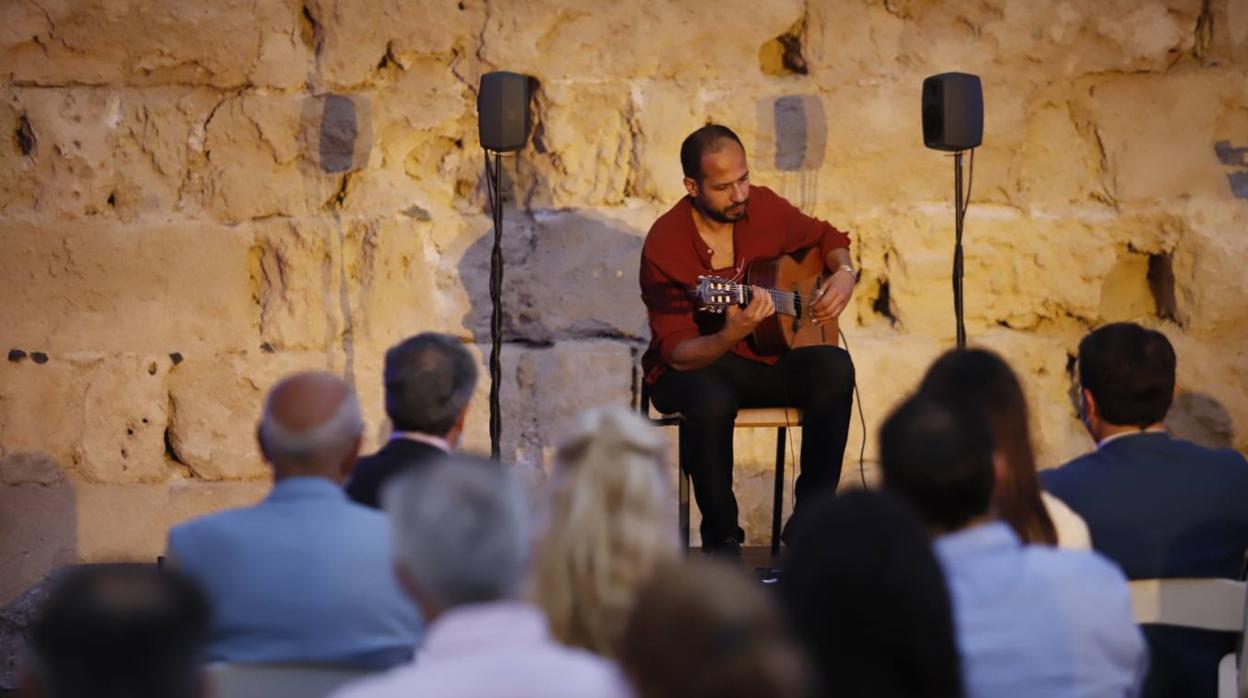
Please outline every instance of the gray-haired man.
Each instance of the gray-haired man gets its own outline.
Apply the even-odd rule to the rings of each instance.
[[[459,698],[622,698],[630,694],[626,684],[612,663],[585,651],[560,645],[551,635],[544,614],[533,605],[518,600],[528,564],[530,533],[526,499],[507,466],[467,456],[452,456],[397,477],[382,497],[393,526],[397,575],[430,623],[426,643],[415,663],[344,688],[335,698],[408,698],[414,696],[455,696]]]
[[[470,400],[477,381],[476,362],[459,340],[448,335],[428,332],[408,338],[387,351],[384,369],[386,410],[394,429],[389,442],[375,454],[361,459],[346,487],[348,496],[355,502],[379,509],[382,487],[396,474],[439,458],[454,449],[462,432]]]
[[[389,531],[383,514],[348,501],[339,486],[356,461],[363,424],[356,396],[339,378],[325,373],[299,373],[283,380],[270,392],[258,431],[259,446],[274,471],[275,485],[267,498],[255,506],[222,512],[179,525],[169,533],[168,550],[171,561],[205,590],[214,606],[208,660],[232,662],[323,661],[381,668],[407,660],[422,632],[416,608],[404,597],[391,572]]]

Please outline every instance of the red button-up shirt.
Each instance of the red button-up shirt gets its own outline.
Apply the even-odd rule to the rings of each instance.
[[[734,223],[733,230],[735,265],[728,269],[712,269],[710,248],[698,233],[693,217],[691,197],[686,196],[652,225],[644,243],[640,268],[640,283],[643,300],[647,307],[651,331],[650,345],[642,359],[646,378],[651,383],[671,366],[672,354],[680,342],[722,329],[724,315],[698,311],[694,297],[699,275],[713,274],[728,277],[743,276],[744,269],[755,260],[788,254],[817,245],[824,260],[832,249],[849,247],[849,236],[826,222],[807,216],[767,187],[751,186],[746,216]],[[730,350],[744,358],[773,364],[778,357],[758,355],[745,339]]]

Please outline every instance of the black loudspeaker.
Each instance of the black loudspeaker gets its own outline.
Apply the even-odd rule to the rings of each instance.
[[[983,99],[981,79],[977,76],[963,73],[951,72],[930,76],[924,80],[922,88],[922,116],[924,144],[930,148],[947,151],[959,151],[977,147],[982,144],[983,128]]]
[[[502,71],[483,73],[480,82],[477,105],[479,124],[479,140],[484,149],[501,152],[522,150],[526,142],[530,125],[529,110],[529,78],[525,75]]]

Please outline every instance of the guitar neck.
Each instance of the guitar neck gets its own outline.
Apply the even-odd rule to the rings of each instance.
[[[802,305],[808,301],[796,293],[773,288],[763,288],[771,296],[777,313],[792,316],[799,316]],[[753,288],[747,285],[740,285],[747,302],[753,299]]]

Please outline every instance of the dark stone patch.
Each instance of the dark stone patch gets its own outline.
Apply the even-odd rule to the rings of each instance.
[[[1248,167],[1248,147],[1236,147],[1232,145],[1230,141],[1224,140],[1214,143],[1214,149],[1215,153],[1221,163],[1229,166]]]
[[[1240,199],[1248,199],[1248,171],[1234,173],[1227,175],[1233,196]]]
[[[27,353],[21,349],[13,348],[8,353],[8,360],[12,362],[19,362],[27,357]]]
[[[890,295],[890,286],[888,280],[881,280],[879,284],[876,297],[872,304],[872,310],[877,314],[887,318],[892,326],[896,325],[897,319],[892,309]]]
[[[27,116],[24,114],[19,117],[19,121],[15,134],[15,138],[19,147],[20,151],[23,156],[34,156],[37,146],[37,138],[34,132],[32,124]]]
[[[183,361],[183,356],[178,352],[174,352],[168,355],[175,366],[179,364]]]
[[[431,215],[429,211],[417,205],[412,205],[403,211],[403,214],[418,221],[426,222],[431,221]]]
[[[43,352],[32,352],[30,355],[31,359],[37,364],[42,365],[47,363],[49,359],[48,355]]]
[[[312,13],[309,7],[305,4],[302,9],[302,13],[299,21],[300,27],[300,36],[303,43],[319,57],[323,47],[323,30],[321,24]]]
[[[1175,280],[1172,255],[1168,253],[1150,254],[1147,276],[1148,284],[1154,300],[1156,316],[1161,319],[1166,319],[1177,322],[1177,302],[1175,292]]]
[[[262,352],[271,354],[275,353],[275,349],[270,342],[264,342],[260,345],[260,349]]]
[[[353,161],[358,129],[355,105],[351,99],[340,95],[328,95],[323,103],[319,143],[319,151],[321,167],[325,172],[332,173],[345,172],[351,169]]]
[[[783,48],[783,66],[792,73],[803,75],[808,75],[808,67],[803,55],[800,35],[790,34],[781,35],[778,40]]]

